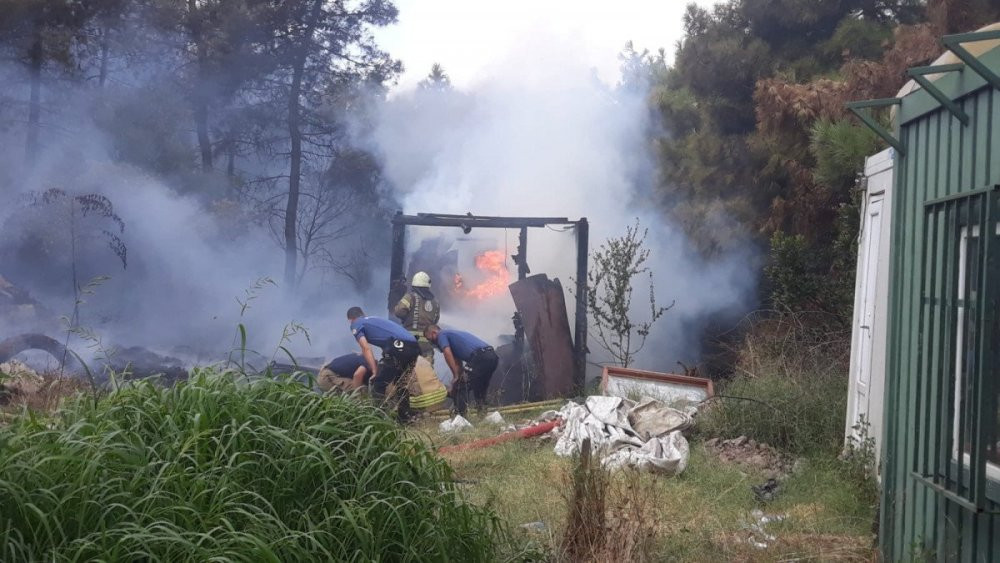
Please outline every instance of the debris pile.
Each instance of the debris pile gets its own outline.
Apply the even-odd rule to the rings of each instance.
[[[38,393],[45,385],[44,380],[35,371],[25,364],[17,360],[10,360],[0,364],[0,405],[7,403],[11,396],[23,396]]]
[[[762,472],[769,479],[780,479],[792,472],[794,464],[788,457],[782,454],[769,445],[758,442],[745,436],[741,436],[733,439],[723,440],[719,438],[714,438],[705,442],[706,449],[724,462],[738,465],[748,470]]]
[[[589,439],[604,466],[610,469],[630,467],[645,471],[673,475],[681,474],[686,467],[689,455],[689,446],[681,431],[692,426],[694,409],[684,412],[674,409],[655,399],[644,398],[637,403],[621,397],[591,396],[581,405],[570,401],[558,413],[562,426],[553,431],[559,436],[554,450],[557,455],[566,456],[577,454],[584,440]]]

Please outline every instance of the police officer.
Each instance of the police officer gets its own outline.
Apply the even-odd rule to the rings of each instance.
[[[465,416],[468,390],[471,388],[476,404],[477,411],[485,410],[487,392],[491,378],[499,363],[499,359],[493,348],[477,337],[467,332],[456,330],[443,330],[436,325],[430,325],[425,331],[426,338],[441,350],[453,375],[452,396],[459,414]]]
[[[321,369],[317,378],[317,383],[322,391],[327,392],[335,388],[344,392],[348,392],[360,388],[369,382],[371,372],[367,365],[366,359],[361,354],[352,353],[336,357]]]
[[[434,357],[434,349],[431,343],[424,337],[424,332],[427,327],[439,322],[440,314],[440,305],[431,290],[431,279],[427,273],[420,271],[413,276],[410,289],[400,300],[394,308],[393,314],[400,319],[403,325],[418,341],[421,355],[433,365]]]
[[[393,383],[398,383],[403,375],[413,369],[415,363],[421,352],[415,337],[398,324],[386,319],[366,316],[360,307],[350,307],[347,314],[352,333],[360,346],[361,353],[371,374],[369,382],[371,394],[376,398],[384,399],[387,387]],[[400,400],[397,415],[401,423],[409,419],[409,395],[405,385],[396,385]],[[381,347],[382,356],[377,364],[371,346]]]

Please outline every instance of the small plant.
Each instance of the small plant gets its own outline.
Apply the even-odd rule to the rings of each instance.
[[[866,417],[860,416],[857,424],[852,427],[854,434],[848,436],[847,443],[841,456],[847,474],[851,481],[869,502],[874,505],[878,505],[879,493],[877,478],[878,460],[876,455],[875,440],[869,433],[870,425]]]
[[[592,265],[588,275],[586,299],[596,337],[601,347],[608,352],[614,361],[623,367],[628,367],[643,348],[652,327],[674,303],[664,307],[657,306],[653,282],[653,275],[646,264],[651,251],[643,246],[649,230],[641,227],[637,218],[635,224],[627,227],[625,236],[607,239],[591,256]],[[648,273],[650,317],[645,321],[636,321],[632,316],[632,296],[636,277]]]

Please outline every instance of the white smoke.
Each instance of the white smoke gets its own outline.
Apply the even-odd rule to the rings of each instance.
[[[750,250],[711,261],[701,260],[680,230],[669,223],[643,194],[653,182],[648,134],[646,93],[629,93],[601,82],[569,42],[536,36],[483,73],[489,77],[462,91],[413,90],[399,93],[385,105],[371,142],[381,157],[387,177],[397,191],[407,213],[428,212],[462,214],[589,218],[591,250],[610,236],[620,236],[637,217],[649,230],[649,246],[658,302],[676,304],[655,328],[637,367],[672,370],[676,361],[697,361],[700,332],[710,315],[743,310],[755,290]],[[567,289],[575,272],[573,234],[531,229],[528,236],[528,262],[533,272],[558,277]],[[509,317],[493,311],[488,315],[444,311],[443,320],[463,329],[480,330],[484,338],[493,338],[498,326],[509,326]],[[635,289],[633,307],[640,318],[648,309],[648,279],[640,279]],[[499,246],[516,247],[516,232],[496,235]],[[607,360],[594,339],[590,338],[591,361]],[[572,295],[566,294],[572,325]]]
[[[170,180],[119,162],[108,136],[92,121],[94,94],[83,86],[57,92],[64,106],[51,119],[58,118],[59,126],[43,129],[43,146],[34,165],[24,163],[24,128],[13,127],[0,133],[5,150],[0,158],[0,225],[26,212],[25,195],[55,188],[74,194],[98,193],[107,197],[126,226],[122,238],[128,250],[127,268],[123,268],[99,236],[80,243],[79,284],[84,284],[93,276],[111,276],[95,288],[80,307],[80,324],[100,336],[108,350],[137,345],[196,364],[223,360],[231,348],[241,346],[237,326],[242,323],[247,328],[247,348],[264,356],[249,355],[258,367],[273,355],[288,324],[300,324],[310,332],[311,344],[300,334],[283,343],[298,357],[329,357],[356,349],[344,314],[350,305],[384,310],[388,268],[376,263],[376,284],[364,292],[355,292],[348,281],[310,278],[293,294],[282,288],[283,252],[266,228],[252,221],[252,215],[224,218],[212,212],[211,198],[179,192]],[[19,271],[15,265],[0,263],[0,274],[24,288],[56,316],[69,316],[74,305],[69,269],[27,257],[20,264],[29,264],[33,272]],[[26,330],[0,317],[0,340]],[[72,336],[69,346],[85,356],[96,357],[88,342]],[[204,189],[226,185],[224,178],[205,176]],[[6,242],[17,241],[24,233],[5,232]],[[64,223],[47,226],[54,231],[68,229]],[[48,330],[51,336],[62,338],[57,331]],[[53,213],[54,221],[66,219]],[[276,282],[259,284],[264,278]]]

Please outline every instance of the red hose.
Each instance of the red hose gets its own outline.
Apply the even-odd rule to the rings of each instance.
[[[497,436],[456,445],[443,447],[438,449],[439,454],[453,453],[454,452],[482,448],[517,439],[528,438],[544,434],[552,430],[561,424],[561,419],[554,419],[556,420],[541,423],[515,431],[505,433]]]

